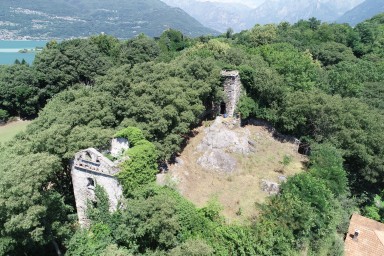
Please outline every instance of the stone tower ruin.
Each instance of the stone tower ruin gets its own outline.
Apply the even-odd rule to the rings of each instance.
[[[95,189],[96,185],[103,187],[108,196],[110,206],[109,211],[115,211],[122,196],[122,188],[115,175],[121,170],[118,168],[119,160],[113,162],[94,148],[87,148],[76,153],[72,164],[71,173],[77,212],[80,225],[84,227],[89,225],[89,220],[87,219],[86,212],[88,203],[95,200]],[[110,151],[115,150],[116,155],[120,155],[124,150],[128,149],[128,141],[122,138],[114,139],[113,146]]]
[[[221,75],[224,79],[223,84],[225,96],[224,101],[221,103],[220,108],[220,114],[225,114],[229,117],[233,117],[235,113],[236,106],[238,102],[240,97],[241,87],[241,82],[240,78],[239,71],[235,70],[231,71],[223,70],[222,72],[221,70]]]

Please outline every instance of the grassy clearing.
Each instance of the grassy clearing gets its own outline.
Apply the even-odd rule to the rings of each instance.
[[[25,130],[27,126],[31,121],[14,121],[2,126],[0,126],[0,143],[3,143],[9,141],[17,134]]]
[[[258,213],[258,206],[266,200],[269,194],[261,190],[261,180],[265,179],[269,181],[278,182],[281,175],[290,176],[305,170],[306,157],[297,153],[297,146],[288,142],[283,143],[275,139],[265,126],[249,126],[236,129],[248,129],[251,135],[250,137],[255,143],[256,152],[247,155],[237,154],[232,154],[238,161],[237,171],[231,174],[227,174],[214,171],[203,170],[201,166],[196,163],[202,152],[199,152],[195,149],[204,137],[203,127],[199,128],[199,134],[191,139],[186,147],[180,157],[184,161],[182,165],[171,166],[170,171],[167,175],[171,175],[172,180],[181,194],[200,207],[205,206],[208,201],[212,199],[218,200],[223,207],[223,215],[231,222],[239,222],[243,223],[255,218]],[[289,158],[288,163],[283,160]]]

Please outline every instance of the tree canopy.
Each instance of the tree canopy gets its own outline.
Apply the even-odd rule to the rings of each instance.
[[[25,132],[19,134],[10,142],[0,146],[0,255],[52,255],[66,252],[70,255],[300,255],[305,251],[310,255],[342,255],[342,234],[351,212],[360,208],[362,213],[377,220],[383,220],[384,150],[384,100],[382,96],[384,81],[383,20],[381,15],[352,27],[345,24],[328,24],[312,19],[294,24],[256,25],[253,29],[236,34],[231,32],[217,37],[207,36],[192,39],[175,30],[167,29],[160,37],[153,39],[143,35],[124,41],[105,35],[49,43],[30,66],[23,63],[0,67],[0,122],[11,117],[35,118]],[[279,132],[297,137],[309,144],[311,154],[307,172],[287,178],[278,195],[272,196],[262,206],[258,217],[245,224],[227,223],[220,213],[220,207],[213,203],[201,208],[196,207],[171,188],[154,185],[159,164],[177,155],[191,134],[214,105],[220,103],[224,96],[220,74],[221,69],[239,69],[244,89],[238,107],[243,118],[258,118],[270,122]],[[105,150],[113,136],[127,137],[131,145],[118,177],[124,189],[125,200],[115,213],[109,213],[107,199],[101,188],[97,188],[97,202],[88,213],[92,225],[83,230],[76,225],[70,170],[71,159],[78,150],[90,147]]]

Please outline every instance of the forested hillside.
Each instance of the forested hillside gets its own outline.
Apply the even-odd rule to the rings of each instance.
[[[159,36],[166,28],[172,28],[180,30],[188,36],[195,36],[203,34],[216,34],[214,30],[205,27],[193,18],[179,8],[173,8],[165,4],[159,0],[116,0],[112,1],[100,0],[78,0],[74,1],[56,0],[49,1],[41,0],[32,1],[18,0],[4,0],[0,2],[0,38],[4,39],[20,39],[24,38],[43,39],[81,37],[86,37],[104,32],[119,38],[131,38],[141,33],[144,33],[150,36]]]
[[[0,255],[138,255],[343,255],[343,239],[351,212],[356,211],[376,220],[384,220],[383,194],[384,184],[384,100],[383,96],[384,70],[383,33],[384,15],[379,15],[352,28],[348,25],[322,23],[314,18],[293,24],[259,25],[238,34],[227,33],[217,37],[202,37],[191,39],[174,30],[167,30],[156,40],[144,35],[125,41],[106,35],[48,43],[31,66],[22,63],[0,67],[0,119],[16,116],[35,119],[25,132],[18,135],[13,141],[0,145]],[[220,74],[221,69],[239,69],[245,90],[237,108],[243,119],[254,117],[268,121],[280,132],[296,136],[309,145],[311,153],[307,171],[291,177],[282,185],[280,193],[269,198],[260,208],[260,214],[245,224],[228,223],[220,213],[221,206],[213,202],[199,209],[171,187],[159,187],[154,183],[157,164],[173,158],[188,141],[191,129],[197,126],[209,103],[220,103],[223,97]],[[90,204],[88,214],[92,225],[85,229],[79,228],[74,210],[74,201],[70,176],[70,160],[78,150],[93,146],[103,151],[116,133],[127,127],[136,132],[126,135],[134,146],[127,151],[131,159],[123,164],[119,178],[124,188],[125,200],[119,210],[110,214],[105,193],[100,187],[96,188],[97,201]]]

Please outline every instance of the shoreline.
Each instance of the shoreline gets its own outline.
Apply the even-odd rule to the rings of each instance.
[[[0,48],[0,53],[34,53],[38,52],[37,50],[30,48],[32,49],[26,48],[17,48],[19,49],[12,48],[6,49],[8,48]]]
[[[28,64],[32,64],[36,54],[40,53],[47,45],[48,41],[42,40],[0,40],[0,65],[10,65],[14,64],[16,60],[22,61],[20,60],[24,59]]]

